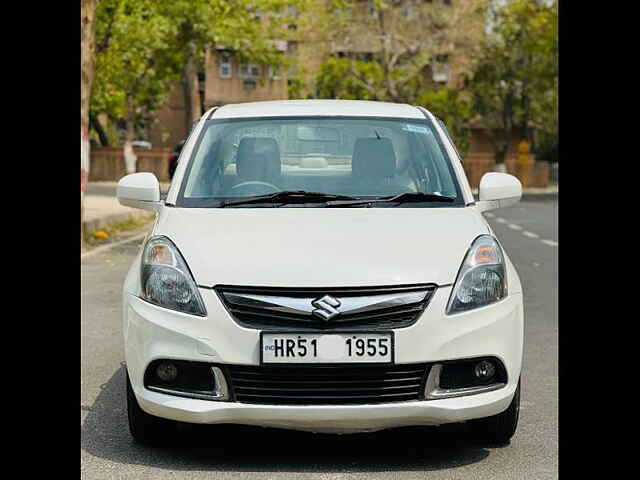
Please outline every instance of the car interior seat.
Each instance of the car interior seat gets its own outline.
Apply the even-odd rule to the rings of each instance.
[[[352,175],[355,181],[357,193],[361,195],[390,195],[397,192],[398,186],[392,184],[392,179],[396,172],[396,157],[391,140],[387,138],[357,138],[355,142],[352,158]]]
[[[243,137],[238,146],[236,161],[236,170],[239,182],[254,181],[260,181],[270,183],[277,183],[281,175],[281,162],[279,146],[275,139],[263,137]]]

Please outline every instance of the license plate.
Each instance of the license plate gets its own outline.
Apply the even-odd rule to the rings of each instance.
[[[360,333],[352,332],[325,334],[317,333],[261,333],[261,362],[266,364],[275,363],[392,363],[394,356],[393,332],[377,333]]]

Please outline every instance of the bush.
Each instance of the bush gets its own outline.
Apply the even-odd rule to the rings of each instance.
[[[559,146],[557,134],[553,136],[546,136],[541,139],[535,149],[536,158],[537,160],[546,161],[552,163],[557,163],[559,158]]]
[[[470,130],[464,126],[471,119],[471,103],[460,96],[460,91],[452,88],[443,88],[439,90],[424,92],[418,99],[418,104],[425,107],[444,122],[447,127],[460,154],[464,157],[470,148]]]

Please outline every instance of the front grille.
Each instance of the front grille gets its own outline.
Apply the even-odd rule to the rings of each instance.
[[[279,330],[285,328],[300,330],[342,330],[354,328],[363,328],[376,330],[407,327],[416,321],[425,309],[434,293],[436,286],[432,284],[406,286],[366,288],[277,288],[255,287],[218,286],[215,289],[227,309],[236,322],[245,327],[263,330]],[[316,310],[330,314],[331,318],[323,318]],[[329,297],[329,303],[318,302]],[[334,311],[330,305],[338,305]]]
[[[367,365],[349,366],[327,365],[306,367],[296,366],[249,366],[227,365],[228,376],[236,401],[244,403],[285,405],[365,404],[402,402],[420,399],[420,393],[423,387],[428,369],[428,364],[405,364],[376,366]]]

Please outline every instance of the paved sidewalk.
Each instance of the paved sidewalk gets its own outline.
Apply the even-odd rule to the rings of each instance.
[[[119,203],[116,197],[117,182],[101,181],[99,182],[91,182],[88,184],[84,199],[84,208],[83,229],[87,234],[91,234],[110,225],[123,222],[134,218],[147,217],[152,217],[154,213],[142,210],[124,206]],[[160,183],[161,192],[166,193],[171,183]]]
[[[86,234],[91,234],[110,225],[127,221],[131,219],[143,217],[150,217],[154,214],[150,212],[121,205],[115,197],[96,195],[85,195],[84,200],[84,208],[83,229]]]

